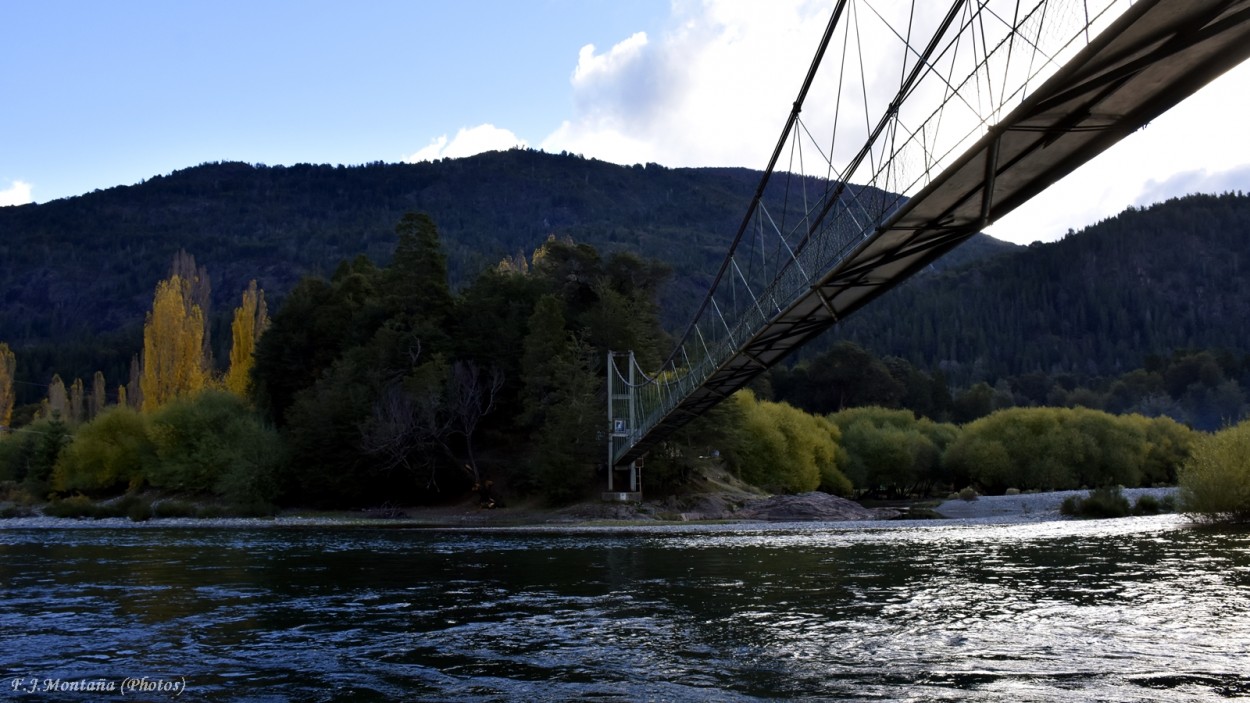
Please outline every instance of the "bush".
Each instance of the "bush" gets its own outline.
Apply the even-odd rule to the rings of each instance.
[[[221,391],[206,391],[192,398],[176,401],[163,408],[152,417],[152,430],[156,459],[148,473],[148,480],[153,486],[198,495],[214,494],[250,510],[258,510],[272,502],[278,491],[277,473],[285,458],[281,441],[276,432],[264,426],[239,397]]]
[[[151,504],[151,516],[157,518],[176,518],[197,517],[197,508],[192,504],[176,500],[160,500]]]
[[[826,418],[810,415],[787,404],[756,400],[751,391],[740,391],[731,398],[741,413],[739,436],[727,458],[745,481],[775,493],[801,493],[822,488],[831,493],[850,494],[851,483],[837,466],[837,450],[838,428]]]
[[[34,511],[27,505],[7,505],[0,508],[0,519],[8,519],[15,518],[30,517],[34,515]]]
[[[979,496],[978,492],[973,487],[969,486],[962,489],[957,496],[962,500],[971,502],[977,500]]]
[[[79,430],[72,443],[61,452],[52,476],[52,489],[64,493],[74,492],[90,495],[114,495],[128,488],[135,489],[143,483],[145,470],[152,462],[154,451],[146,419],[138,413],[126,407],[112,407]]]
[[[1145,494],[1138,497],[1131,512],[1135,515],[1152,515],[1159,514],[1162,510],[1162,505],[1160,501],[1152,495]]]
[[[14,481],[20,483],[26,492],[41,499],[48,494],[53,470],[62,451],[70,442],[72,437],[66,425],[58,418],[37,421],[15,431],[13,435],[0,440],[0,480]]]
[[[1149,458],[1148,423],[1141,418],[1123,418],[1084,408],[1013,408],[999,411],[968,424],[947,449],[944,458],[950,473],[967,477],[993,494],[1012,486],[1022,489],[1037,488],[1055,490],[1110,484],[1139,485],[1144,477],[1143,468]],[[1183,439],[1174,439],[1162,425],[1158,428],[1160,439],[1152,463],[1151,477],[1166,472],[1166,465]]]
[[[1020,489],[1012,487],[1006,489],[1004,495],[1009,496],[1015,496],[1020,494]]]
[[[1123,517],[1129,515],[1131,511],[1129,502],[1123,495],[1121,489],[1117,487],[1112,488],[1106,487],[1093,490],[1083,499],[1078,496],[1070,496],[1063,501],[1060,510],[1062,514],[1075,517],[1092,518],[1106,518]]]
[[[72,518],[84,518],[97,519],[117,516],[117,513],[108,506],[96,504],[86,496],[80,494],[71,497],[52,501],[43,510],[44,514],[51,517]]]
[[[1250,522],[1250,420],[1198,440],[1191,455],[1179,472],[1179,479],[1182,510],[1200,521],[1215,522]]]
[[[112,510],[120,515],[125,515],[135,522],[144,522],[152,517],[151,501],[136,495],[130,494],[123,497],[112,504]]]
[[[949,481],[942,470],[941,454],[959,432],[955,426],[935,423],[927,419],[917,420],[912,412],[870,406],[844,409],[828,417],[842,433],[839,441],[840,455],[839,468],[861,492],[900,496],[914,491],[926,495],[936,483]]]

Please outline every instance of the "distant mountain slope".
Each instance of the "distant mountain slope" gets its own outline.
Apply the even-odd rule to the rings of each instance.
[[[1228,194],[1219,196],[1195,195],[1140,209],[1131,209],[1054,243],[1041,244],[909,282],[846,321],[836,334],[882,354],[898,355],[926,368],[943,367],[955,382],[1032,372],[1110,375],[1141,367],[1150,354],[1165,355],[1182,348],[1224,348],[1243,353],[1250,351],[1250,195]]]
[[[69,355],[67,344],[126,329],[122,339],[96,347],[132,348],[156,282],[166,275],[171,258],[181,247],[210,271],[218,327],[252,277],[276,300],[306,273],[330,274],[341,260],[364,254],[381,263],[390,259],[394,225],[406,211],[428,211],[440,227],[453,286],[461,285],[506,256],[529,255],[548,235],[568,236],[606,251],[625,249],[669,262],[676,274],[663,302],[669,327],[680,327],[705,291],[728,246],[761,174],[744,168],[670,169],[651,164],[626,167],[571,155],[515,150],[431,163],[271,167],[234,163],[205,164],[146,181],[43,204],[0,209],[0,338],[19,348],[50,345]],[[974,257],[995,249],[990,243],[966,249]],[[85,349],[74,365],[91,363]],[[90,373],[91,367],[61,373]]]
[[[433,163],[271,167],[234,163],[201,165],[144,182],[44,204],[0,208],[0,337],[19,350],[19,376],[44,383],[54,370],[72,378],[104,369],[111,383],[121,381],[156,281],[165,276],[175,251],[185,247],[212,275],[219,344],[227,335],[224,320],[250,278],[256,278],[275,302],[304,274],[329,274],[340,261],[363,253],[382,263],[390,258],[395,224],[405,211],[428,211],[440,227],[454,285],[462,284],[506,256],[527,255],[549,235],[569,236],[605,251],[627,249],[668,262],[676,272],[663,302],[667,326],[680,329],[716,271],[761,174],[744,168],[670,169],[652,165],[621,166],[574,156],[517,150]],[[1195,196],[1124,213],[1057,242],[1024,248],[978,236],[834,329],[824,340],[851,339],[880,354],[897,354],[924,368],[942,367],[956,383],[1032,371],[1113,374],[1141,366],[1145,357],[1187,347],[1250,350],[1244,323],[1250,316],[1250,286],[1242,269],[1250,253],[1250,196]]]

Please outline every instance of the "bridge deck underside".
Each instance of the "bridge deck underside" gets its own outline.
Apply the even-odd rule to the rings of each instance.
[[[868,239],[812,283],[806,293],[778,312],[704,382],[617,459],[620,464],[639,457],[673,431],[728,396],[807,341],[894,286],[1188,96],[1250,55],[1250,0],[1167,0],[1137,4],[1034,92],[953,165],[912,198]]]

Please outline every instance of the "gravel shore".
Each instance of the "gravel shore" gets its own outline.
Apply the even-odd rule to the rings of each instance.
[[[1060,506],[1067,497],[1074,495],[1084,497],[1089,494],[1089,490],[1073,490],[1003,496],[981,496],[975,500],[967,501],[960,499],[947,500],[934,509],[944,517],[956,519],[1004,517],[1019,517],[1039,519],[1051,519],[1059,515]],[[1132,505],[1141,495],[1151,495],[1160,500],[1169,495],[1175,495],[1178,490],[1174,487],[1162,488],[1141,488],[1123,489],[1123,494]]]
[[[49,527],[64,528],[147,527],[387,527],[467,527],[564,526],[636,522],[657,523],[715,521],[750,523],[836,522],[851,521],[871,523],[889,519],[897,513],[887,509],[868,509],[850,501],[821,493],[765,497],[726,496],[714,493],[696,496],[684,502],[669,499],[661,503],[629,504],[589,502],[560,509],[540,509],[532,506],[483,511],[470,503],[439,508],[415,508],[389,519],[362,514],[341,513],[311,516],[287,515],[270,518],[165,518],[136,523],[126,518],[84,519],[46,517],[39,515],[0,520],[0,529]],[[1087,496],[1087,489],[1002,496],[981,496],[974,500],[951,499],[933,509],[943,518],[998,521],[1039,521],[1065,519],[1058,511],[1067,496]],[[1123,494],[1132,504],[1142,495],[1150,494],[1159,499],[1178,493],[1176,487],[1123,489]]]

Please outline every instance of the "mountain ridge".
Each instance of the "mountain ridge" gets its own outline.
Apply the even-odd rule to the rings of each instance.
[[[257,279],[274,306],[302,276],[330,274],[341,262],[362,254],[385,264],[395,244],[394,225],[406,211],[428,212],[439,227],[454,289],[505,258],[527,256],[551,235],[590,244],[604,253],[627,250],[666,262],[675,272],[661,299],[666,328],[680,330],[716,271],[762,174],[742,168],[668,168],[654,164],[623,166],[569,154],[516,149],[416,164],[262,166],[237,162],[201,164],[140,182],[55,201],[0,209],[0,338],[19,351],[19,376],[45,383],[53,371],[69,379],[103,369],[111,383],[124,374],[156,282],[167,274],[172,255],[185,248],[207,267],[213,282],[213,337],[222,344],[229,314],[250,279]],[[1250,227],[1250,197],[1200,196],[1128,211],[1052,243],[1019,247],[980,234],[834,329],[826,339],[850,339],[878,354],[898,355],[924,368],[942,368],[956,384],[1020,372],[1115,373],[1180,346],[1246,348],[1237,323],[1248,312],[1238,280]],[[1193,287],[1194,295],[1161,296],[1158,291]],[[1166,232],[1176,232],[1176,246],[1166,247]]]

